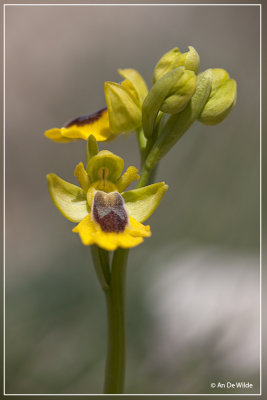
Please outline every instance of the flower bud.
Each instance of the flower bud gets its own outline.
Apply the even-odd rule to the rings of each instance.
[[[181,53],[179,49],[175,48],[163,55],[157,64],[154,70],[153,77],[153,84],[164,75],[170,71],[179,67],[183,66],[187,70],[193,71],[197,74],[199,67],[199,56],[196,50],[191,46],[189,46],[189,51],[185,53]]]
[[[198,73],[199,65],[200,61],[199,56],[196,50],[192,46],[188,46],[189,50],[189,51],[180,55],[177,60],[175,64],[175,68],[179,67],[180,66],[184,66],[186,70],[189,70],[195,72],[196,74]]]
[[[105,82],[104,87],[105,94],[108,111],[110,128],[113,133],[119,133],[132,131],[141,125],[141,104],[137,93],[133,85],[129,80],[124,80],[121,85],[113,82]]]
[[[230,113],[236,101],[236,82],[232,79],[230,79],[229,74],[223,69],[212,69],[212,89],[209,98],[204,107],[198,119],[201,122],[207,125],[214,125],[219,123],[225,119]]]
[[[143,115],[142,113],[144,133],[146,137],[150,137],[153,133],[154,123],[157,115],[160,110],[166,113],[177,114],[187,105],[195,90],[196,84],[196,76],[194,72],[185,70],[184,67],[180,67],[168,72],[155,82],[143,103]]]
[[[153,83],[154,83],[164,75],[168,72],[175,68],[174,66],[176,61],[181,54],[181,53],[178,48],[173,48],[173,49],[163,55],[157,63],[153,73]]]
[[[165,99],[160,109],[163,112],[173,114],[179,113],[186,105],[192,96],[195,90],[196,84],[196,76],[194,72],[188,70],[184,70],[180,78],[175,81],[173,79],[173,84],[171,89],[168,95]],[[174,78],[169,78],[172,79]]]
[[[208,69],[197,76],[197,81],[195,93],[193,95],[185,108],[180,113],[171,115],[168,119],[164,127],[164,131],[159,136],[153,146],[146,160],[146,168],[149,170],[153,169],[158,162],[175,144],[184,134],[198,117],[201,111],[206,103],[211,91],[212,81],[212,70]]]

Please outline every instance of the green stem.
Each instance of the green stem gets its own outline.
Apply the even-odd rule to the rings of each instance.
[[[143,129],[141,127],[136,130],[140,153],[141,162],[141,166],[144,164],[146,151],[147,145],[147,140],[145,136],[144,135]]]
[[[158,165],[158,160],[155,159],[148,163],[147,160],[145,162],[142,170],[140,176],[140,178],[136,187],[139,188],[141,188],[149,184],[153,183],[157,171]]]
[[[119,394],[123,393],[125,370],[125,291],[126,269],[129,250],[118,248],[114,253],[112,265],[110,284],[109,290],[105,291],[108,317],[108,344],[104,392],[106,394]]]
[[[107,394],[123,394],[125,371],[125,285],[127,261],[129,252],[129,250],[127,249],[118,248],[114,253],[113,257],[111,273],[108,290],[105,290],[107,308],[108,322],[108,345],[106,365],[104,393]],[[138,187],[144,187],[148,181],[153,181],[156,171],[156,167],[149,170],[143,169]]]
[[[109,264],[109,253],[105,250],[102,249],[95,245],[91,245],[91,253],[97,277],[101,286],[104,291],[107,291],[109,288],[110,275]]]

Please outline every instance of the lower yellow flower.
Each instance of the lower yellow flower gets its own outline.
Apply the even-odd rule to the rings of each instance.
[[[162,182],[150,185],[142,188],[124,192],[130,183],[139,178],[136,167],[129,167],[125,173],[121,176],[124,164],[121,158],[108,151],[101,151],[90,159],[85,170],[82,163],[78,164],[75,170],[75,174],[81,187],[71,184],[52,174],[47,175],[50,195],[55,205],[65,217],[74,222],[80,222],[72,231],[79,233],[83,245],[90,245],[95,244],[102,248],[110,251],[119,248],[128,248],[136,246],[143,242],[143,238],[151,236],[150,227],[142,224],[156,209],[168,187]]]
[[[84,245],[90,245],[95,244],[107,250],[113,250],[119,247],[126,248],[134,247],[143,242],[143,237],[147,237],[151,236],[150,227],[143,225],[130,215],[129,218],[126,210],[125,210],[123,198],[118,192],[113,192],[108,195],[103,192],[97,191],[94,197],[94,205],[92,213],[88,214],[72,231],[79,233],[81,240]],[[99,205],[96,199],[99,197],[109,196],[111,195],[121,199],[121,203],[119,206],[114,204],[110,206],[101,207],[102,217],[96,216]]]

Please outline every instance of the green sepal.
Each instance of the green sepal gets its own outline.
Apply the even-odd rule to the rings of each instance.
[[[96,139],[95,138],[93,135],[90,135],[88,138],[86,150],[86,166],[87,164],[91,158],[97,154],[98,154],[99,151]]]
[[[147,95],[148,91],[148,89],[146,83],[140,74],[135,69],[131,69],[127,68],[129,69],[118,69],[118,73],[123,77],[131,82],[139,96],[141,103],[142,103]]]
[[[87,172],[91,183],[102,179],[110,181],[114,183],[118,180],[122,173],[124,165],[123,159],[115,155],[111,152],[106,150],[102,150],[96,155],[90,159],[87,165]],[[103,176],[102,171],[104,174]]]
[[[198,75],[196,89],[194,94],[185,109],[178,114],[169,116],[162,133],[158,138],[148,156],[146,162],[146,169],[151,170],[157,163],[175,144],[189,128],[194,121],[198,118],[203,108],[206,103],[210,93],[212,84],[212,70],[209,69]]]
[[[167,191],[168,187],[164,182],[160,182],[142,188],[136,189],[122,193],[122,196],[124,199],[127,212],[138,221],[142,223],[149,218],[158,206],[165,192]]]
[[[181,54],[180,50],[177,48],[173,48],[162,56],[156,65],[154,69],[153,76],[153,83],[154,83],[163,76],[167,73],[175,68],[175,63],[178,59]]]
[[[124,132],[129,132],[141,126],[141,103],[138,94],[135,89],[133,85],[129,80],[125,80],[120,84],[112,82],[105,82],[104,87],[105,94],[108,111],[110,128],[113,133],[118,134]]]
[[[51,173],[46,176],[48,181],[49,192],[52,200],[55,205],[62,214],[69,220],[73,222],[79,222],[90,212],[89,207],[87,203],[86,196],[85,192],[79,187],[67,182],[60,178],[55,174]]]
[[[202,111],[198,119],[202,123],[208,125],[215,125],[223,121],[230,113],[232,109],[236,102],[236,98],[237,88],[236,82],[232,79],[230,79],[229,74],[223,69],[216,68],[212,70],[213,76],[212,85],[212,89],[209,98]]]
[[[144,133],[147,138],[151,137],[153,132],[154,123],[157,115],[160,110],[166,113],[178,113],[184,108],[194,93],[196,85],[196,75],[191,71],[184,70],[184,67],[180,67],[166,73],[166,74],[156,81],[156,82],[152,87],[145,100],[144,99],[142,115]]]

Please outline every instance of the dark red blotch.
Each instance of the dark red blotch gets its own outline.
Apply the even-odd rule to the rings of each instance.
[[[126,211],[124,207],[124,203],[123,199],[120,194],[116,192],[109,194],[99,191],[95,195],[92,209],[93,217],[96,222],[100,224],[102,231],[106,232],[110,232],[119,233],[124,231],[126,226],[128,222],[128,216]]]
[[[87,124],[91,124],[101,118],[102,114],[107,110],[107,108],[103,108],[95,113],[88,115],[81,116],[74,119],[65,124],[64,127],[68,128],[74,125],[81,126],[83,126]]]

